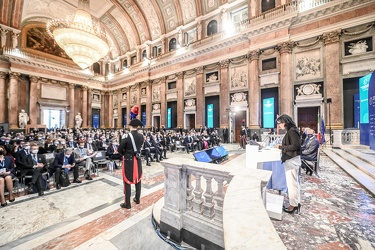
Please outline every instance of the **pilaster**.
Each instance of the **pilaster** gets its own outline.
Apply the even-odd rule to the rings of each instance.
[[[11,72],[9,75],[10,76],[9,89],[9,96],[8,117],[10,129],[14,129],[18,128],[18,111],[19,113],[18,106],[18,93],[19,89],[18,85],[19,81],[20,73]]]
[[[34,76],[30,76],[30,93],[29,97],[30,103],[30,116],[29,114],[30,120],[30,124],[31,124],[35,125],[39,123],[37,121],[38,113],[38,109],[37,105],[38,97],[38,91],[37,84],[39,80],[39,77]]]
[[[6,100],[7,102],[7,96],[6,89],[7,91],[6,85],[6,81],[7,73],[3,72],[0,72],[0,123],[5,123],[6,121],[6,115],[7,111],[6,109],[7,105]]]
[[[220,127],[223,127],[228,126],[228,121],[227,110],[229,107],[229,60],[222,60],[224,61],[220,61],[220,115],[221,113],[220,117]]]
[[[87,113],[88,106],[87,91],[88,87],[87,86],[83,86],[82,89],[82,117],[83,121],[82,122],[82,126],[83,128],[87,128],[87,117],[88,111]]]
[[[196,118],[196,125],[198,129],[200,126],[204,126],[204,108],[200,108],[203,107],[204,107],[204,93],[203,80],[204,82],[203,73],[203,68],[202,66],[200,67],[195,68],[196,74],[196,105],[198,108],[197,107]]]
[[[248,55],[249,67],[249,92],[248,96],[252,98],[249,98],[249,117],[250,115],[249,124],[249,128],[252,129],[259,129],[260,127],[260,98],[259,75],[259,60],[260,50],[258,49],[256,50],[250,51]]]
[[[68,127],[70,128],[74,128],[75,124],[75,89],[75,84],[71,83],[69,85],[69,110],[70,108],[69,116],[69,120]]]
[[[177,127],[185,128],[184,127],[184,100],[183,91],[184,93],[183,84],[183,74],[182,72],[178,72],[177,74],[176,72],[177,80],[177,121]]]

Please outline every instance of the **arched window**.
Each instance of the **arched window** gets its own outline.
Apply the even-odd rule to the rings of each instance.
[[[146,50],[143,50],[142,55],[142,60],[146,60],[147,58],[147,54]]]
[[[175,50],[176,48],[176,40],[177,39],[173,38],[169,41],[169,51]]]
[[[100,64],[97,62],[93,64],[93,70],[95,75],[99,75],[100,73]]]
[[[269,10],[274,9],[276,7],[275,4],[275,0],[262,0],[261,3],[261,12],[265,12]]]
[[[207,26],[207,36],[213,35],[213,34],[217,33],[217,21],[215,20],[213,20],[209,22]]]
[[[123,68],[127,68],[128,67],[128,63],[126,58],[123,62]]]

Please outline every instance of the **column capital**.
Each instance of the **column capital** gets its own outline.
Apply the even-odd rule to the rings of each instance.
[[[0,79],[5,79],[7,77],[7,73],[5,72],[0,72]]]
[[[174,75],[176,75],[178,79],[182,79],[183,77],[183,72],[178,72]]]
[[[39,82],[37,81],[41,78],[40,77],[34,76],[29,76],[30,81],[33,82]]]
[[[16,72],[9,72],[10,78],[11,79],[20,79],[18,78],[22,75],[20,73]]]
[[[196,74],[203,74],[203,66],[199,66],[201,67],[197,67],[195,68]]]
[[[251,62],[254,60],[258,60],[259,59],[260,51],[259,49],[255,49],[257,50],[253,50],[249,52],[247,56],[248,56],[248,61]]]
[[[224,60],[219,62],[221,68],[228,68],[229,64],[229,60]]]
[[[82,86],[82,91],[87,91],[88,89],[88,87],[86,86]]]
[[[339,42],[340,36],[342,32],[342,30],[340,29],[335,30],[330,32],[323,33],[323,38],[325,46],[326,45],[332,43]]]
[[[73,83],[69,83],[69,87],[70,89],[74,89],[76,85]]]
[[[276,49],[280,51],[279,52],[280,54],[285,53],[291,53],[292,51],[293,45],[294,47],[294,42],[290,40],[289,41],[283,42],[280,43],[276,45]]]
[[[129,88],[127,87],[123,87],[125,88],[122,88],[123,93],[124,92],[128,92]]]

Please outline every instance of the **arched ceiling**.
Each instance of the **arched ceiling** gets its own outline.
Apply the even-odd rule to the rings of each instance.
[[[102,21],[105,27],[112,48],[110,57],[113,59],[123,55],[148,41],[153,41],[159,39],[161,35],[176,31],[179,27],[195,21],[197,17],[214,10],[227,1],[219,0],[90,0],[90,7],[92,15]],[[46,22],[49,19],[63,18],[68,15],[74,13],[78,4],[78,0],[29,0],[24,1],[22,15],[22,27],[31,21],[42,21]]]

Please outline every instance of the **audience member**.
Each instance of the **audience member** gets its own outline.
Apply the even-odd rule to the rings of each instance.
[[[13,194],[13,189],[14,167],[14,163],[13,158],[9,156],[5,156],[7,152],[6,152],[5,148],[2,144],[0,147],[0,196],[1,206],[3,207],[7,205],[4,192],[5,188],[6,187],[9,193],[9,201],[14,203],[15,199],[15,198]]]
[[[68,148],[64,151],[66,152],[61,152],[56,155],[54,161],[53,166],[50,170],[51,177],[54,172],[55,174],[55,185],[57,189],[61,189],[60,179],[61,171],[67,169],[69,170],[73,168],[73,175],[74,179],[73,182],[76,183],[81,183],[81,182],[78,178],[78,168],[75,167],[75,160],[72,148]]]
[[[90,153],[88,149],[86,148],[84,148],[85,142],[86,141],[81,140],[80,142],[79,140],[78,148],[77,148],[73,151],[75,160],[76,160],[76,168],[83,167],[85,168],[85,172],[84,177],[88,180],[92,180],[91,175],[91,170],[93,165],[92,162],[92,158],[90,157],[94,153]]]
[[[308,174],[312,175],[315,165],[316,160],[317,162],[317,158],[319,146],[319,142],[315,135],[314,134],[314,130],[309,128],[306,132],[306,139],[305,137],[304,143],[301,147],[302,151],[301,152],[302,165],[300,166],[304,169],[306,169],[306,174]]]

